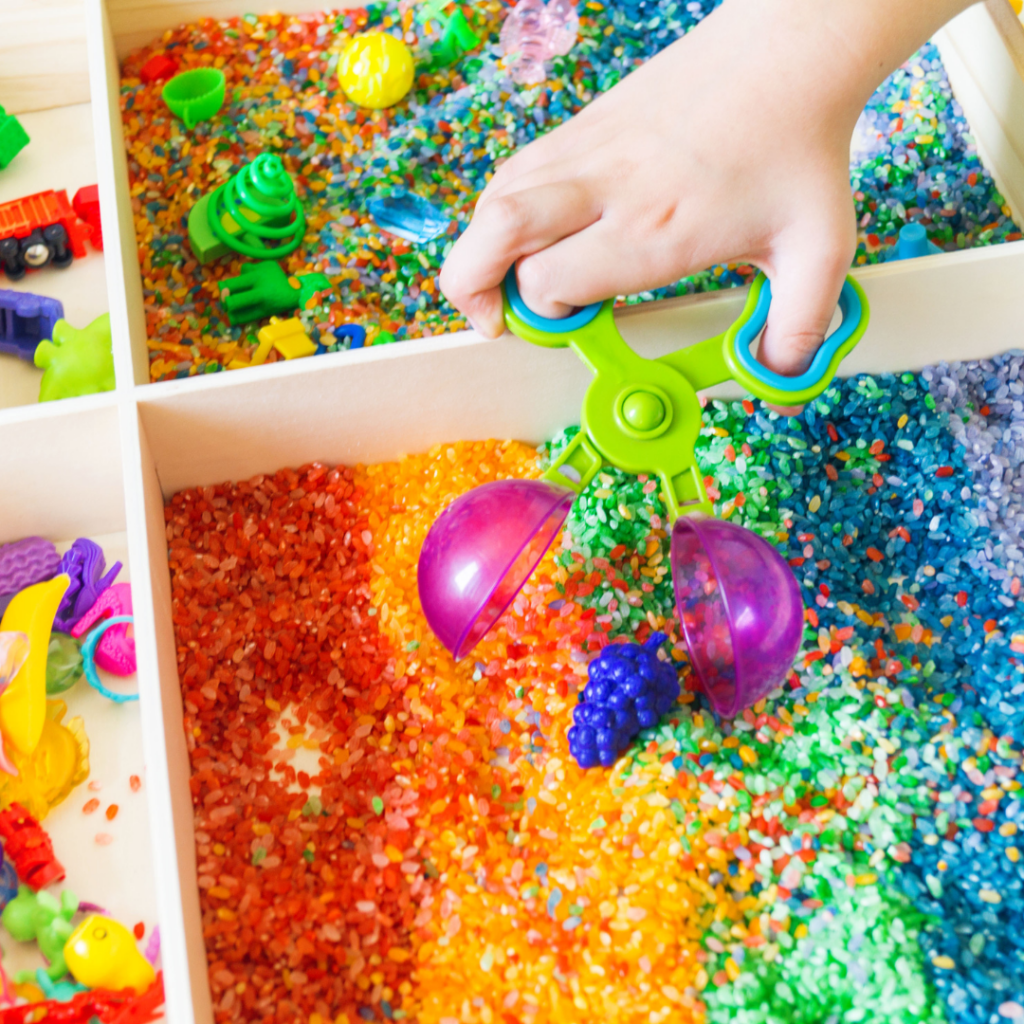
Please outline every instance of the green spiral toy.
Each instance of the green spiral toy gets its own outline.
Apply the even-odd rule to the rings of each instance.
[[[191,211],[188,224],[191,247],[200,263],[207,263],[232,251],[259,260],[276,260],[294,251],[301,243],[305,230],[305,217],[293,183],[278,156],[264,153],[259,156],[224,184],[202,198]]]

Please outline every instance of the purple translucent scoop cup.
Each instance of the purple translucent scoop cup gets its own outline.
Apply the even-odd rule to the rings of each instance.
[[[721,520],[683,516],[676,521],[673,529],[670,558],[677,607],[692,666],[715,711],[724,718],[732,717],[759,701],[786,679],[802,640],[803,605],[797,583],[787,563],[769,543],[747,529]]]
[[[467,655],[504,613],[562,528],[575,496],[572,491],[542,480],[509,479],[484,484],[458,497],[434,522],[423,545],[418,565],[418,591],[425,617],[432,630],[457,661]]]

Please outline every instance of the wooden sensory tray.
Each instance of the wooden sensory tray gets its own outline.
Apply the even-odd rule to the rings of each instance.
[[[172,629],[163,501],[182,487],[210,484],[318,459],[330,463],[381,461],[446,440],[497,437],[540,441],[576,419],[588,376],[572,352],[543,350],[508,337],[490,342],[468,332],[180,381],[150,384],[141,288],[118,103],[118,58],[184,20],[273,9],[294,12],[312,9],[312,0],[83,0],[89,50],[88,83],[69,60],[63,94],[77,103],[91,96],[105,241],[104,261],[113,323],[117,390],[109,394],[40,406],[0,409],[0,450],[7,487],[0,489],[0,542],[33,530],[61,537],[124,532],[131,562],[140,671],[141,725],[169,1019],[176,1024],[207,1023],[212,1017],[199,907],[188,766]],[[844,366],[844,373],[912,370],[938,360],[986,356],[1022,344],[1024,241],[857,270],[873,307],[870,333]],[[982,153],[1019,221],[1024,212],[1024,28],[997,0],[957,18],[936,40]],[[17,46],[0,11],[0,58],[13,48],[18,59],[0,59],[0,97],[14,95],[11,110],[35,110],[57,102],[37,73],[52,60],[52,32],[69,34],[81,10],[73,0],[18,0],[19,10],[33,10],[17,21]],[[644,355],[656,355],[719,332],[738,314],[744,295],[733,291],[630,308],[620,314],[624,334]]]

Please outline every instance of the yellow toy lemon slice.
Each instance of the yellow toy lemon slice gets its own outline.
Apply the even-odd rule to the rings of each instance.
[[[28,636],[30,647],[29,655],[19,672],[0,696],[0,732],[17,752],[27,755],[32,753],[39,742],[46,719],[46,669],[49,641],[55,616],[61,600],[70,583],[70,577],[62,574],[49,581],[33,585],[18,593],[10,602],[0,622],[0,631],[20,631]]]
[[[139,995],[155,982],[155,971],[138,950],[132,935],[121,923],[101,915],[91,915],[80,924],[68,939],[63,950],[68,969],[78,982],[91,988],[104,988],[117,991],[131,986]]]
[[[415,70],[413,57],[407,45],[400,39],[386,32],[376,31],[356,36],[349,41],[342,53],[338,68],[338,81],[348,99],[359,106],[374,109],[385,109],[401,101],[413,86]]]

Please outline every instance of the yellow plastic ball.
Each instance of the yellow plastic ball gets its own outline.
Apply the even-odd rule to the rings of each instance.
[[[338,68],[339,84],[349,100],[361,107],[380,109],[391,107],[401,101],[411,89],[414,77],[414,61],[408,46],[399,38],[384,32],[372,32],[353,37],[345,47]]]

